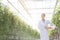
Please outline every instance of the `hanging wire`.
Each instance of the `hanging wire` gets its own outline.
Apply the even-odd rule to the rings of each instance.
[[[17,10],[18,12],[19,13],[24,17],[17,8],[15,8],[15,6],[8,0],[7,0],[10,5],[11,3],[11,6]]]
[[[19,0],[17,1],[21,4],[22,4],[23,7],[27,13],[30,17],[31,18],[32,18],[30,13],[28,11],[24,5],[22,0],[21,1]]]
[[[21,14],[21,12],[16,8],[15,7],[9,0],[7,0],[10,5],[17,10],[18,14],[19,13],[27,20],[29,20],[22,15],[24,14]]]

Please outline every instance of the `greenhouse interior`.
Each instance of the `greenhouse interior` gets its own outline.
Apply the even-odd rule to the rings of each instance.
[[[52,40],[60,40],[60,0],[0,0],[0,40],[40,40],[40,32],[38,28],[38,24],[41,19],[40,15],[44,13],[46,14],[46,19],[53,23],[54,23],[54,26],[55,24],[57,28],[53,30],[49,30],[48,35],[49,33],[49,39]]]

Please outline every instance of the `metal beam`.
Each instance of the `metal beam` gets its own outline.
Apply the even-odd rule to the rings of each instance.
[[[28,8],[27,10],[32,9],[36,9],[34,10],[39,9],[55,9],[53,8]]]
[[[54,13],[56,8],[56,7],[58,3],[58,0],[56,0],[55,8],[54,9]]]
[[[9,3],[16,11],[17,9],[18,14],[19,12],[21,16],[22,15],[27,21],[29,19],[25,18],[25,15],[24,17],[22,13],[21,15],[21,12],[16,8],[15,7],[9,0],[6,1]]]
[[[28,11],[24,5],[26,4],[22,4],[25,2],[22,0],[18,0],[19,2],[23,7],[29,16],[31,17],[31,15]]]
[[[54,0],[24,0],[27,1],[56,1]]]

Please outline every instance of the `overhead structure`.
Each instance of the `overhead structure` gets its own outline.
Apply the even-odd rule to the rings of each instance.
[[[46,18],[47,20],[51,20],[52,16],[54,12],[55,7],[57,3],[57,0],[18,0],[23,6],[28,13],[28,15],[29,13],[32,18],[33,22],[37,24],[38,22],[36,21],[39,21],[41,13],[46,13]]]
[[[37,16],[41,14],[41,13],[45,13],[50,16],[46,18],[50,18],[51,17],[55,7],[57,0],[19,0],[19,2],[21,2],[25,9],[26,10],[27,10],[29,14],[30,12],[30,14],[33,18],[33,15]]]
[[[23,19],[29,24],[34,26],[35,29],[35,25],[36,27],[38,23],[40,18],[41,13],[46,13],[46,19],[51,20],[52,16],[54,12],[54,10],[57,4],[57,0],[7,0],[11,3],[9,4],[14,8],[15,8],[16,12],[17,10],[18,12]],[[11,4],[12,4],[13,5],[11,5]]]

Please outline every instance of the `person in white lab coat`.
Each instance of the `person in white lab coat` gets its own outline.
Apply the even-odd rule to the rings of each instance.
[[[51,21],[45,20],[45,13],[42,13],[41,15],[41,19],[38,25],[38,28],[40,32],[40,40],[49,40],[48,29],[55,29],[55,27],[49,27],[54,25],[52,24],[54,23],[49,22]]]

